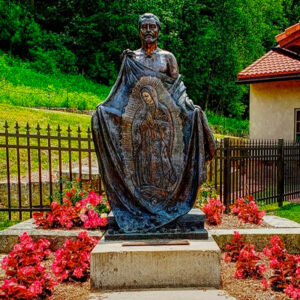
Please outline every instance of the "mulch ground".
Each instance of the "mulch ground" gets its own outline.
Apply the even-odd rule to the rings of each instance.
[[[260,225],[248,223],[245,223],[242,221],[236,216],[229,214],[223,214],[222,217],[222,223],[216,226],[208,225],[206,221],[205,226],[205,228],[208,229],[248,229],[267,228],[272,228],[274,227],[264,222],[263,221]]]
[[[235,263],[230,263],[224,262],[224,254],[223,252],[221,262],[221,274],[222,286],[219,288],[228,292],[232,296],[239,300],[286,300],[291,298],[280,292],[274,292],[270,289],[264,291],[260,280],[248,279],[237,279],[234,277],[235,269]],[[55,300],[84,300],[89,298],[90,290],[90,281],[82,283],[80,282],[72,281],[58,284],[54,289],[53,298]],[[50,258],[44,262],[44,263],[51,273],[50,266],[54,258],[53,253]],[[0,286],[5,278],[4,271],[0,270]],[[273,271],[268,269],[265,275],[267,279]],[[268,262],[265,258],[262,262],[268,265]]]
[[[261,283],[261,280],[257,279],[237,279],[234,277],[235,269],[235,263],[227,262],[226,263],[222,257],[221,264],[221,272],[222,288],[226,291],[232,296],[239,300],[276,300],[291,299],[285,293],[281,292],[275,292],[268,288],[265,292]],[[272,270],[268,268],[264,274],[265,278],[269,278],[272,274]],[[266,259],[261,261],[263,263],[268,267],[269,262]]]

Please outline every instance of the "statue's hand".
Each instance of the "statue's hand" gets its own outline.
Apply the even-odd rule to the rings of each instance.
[[[151,126],[153,123],[153,119],[150,113],[148,113],[146,119],[147,117],[147,121],[150,122]]]
[[[124,57],[127,56],[131,58],[136,54],[133,53],[135,52],[129,49],[127,49],[123,51],[120,57],[122,61]]]

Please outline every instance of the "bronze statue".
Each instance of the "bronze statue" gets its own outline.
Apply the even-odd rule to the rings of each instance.
[[[100,172],[116,221],[123,232],[146,232],[155,230],[171,222],[190,211],[194,204],[199,186],[206,181],[206,163],[213,158],[215,149],[214,140],[203,111],[188,98],[184,84],[179,73],[177,62],[173,54],[157,47],[157,41],[160,31],[160,21],[154,14],[146,13],[139,18],[139,30],[142,46],[139,50],[132,51],[128,49],[123,52],[121,69],[118,77],[107,99],[97,107],[92,119],[93,136],[98,160]]]

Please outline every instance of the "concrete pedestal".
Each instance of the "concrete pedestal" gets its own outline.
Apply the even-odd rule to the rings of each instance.
[[[220,274],[221,270],[220,261],[220,249],[211,237],[207,240],[190,240],[188,245],[130,246],[124,246],[124,242],[116,242],[100,241],[91,254],[91,286],[97,289],[157,288],[174,287],[218,287],[220,284]]]

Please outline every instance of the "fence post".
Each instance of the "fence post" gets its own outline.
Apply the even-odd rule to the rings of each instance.
[[[282,139],[278,139],[278,151],[277,170],[277,188],[278,202],[278,206],[281,207],[282,207],[284,199],[284,140]]]
[[[224,204],[226,207],[226,212],[227,214],[230,210],[229,206],[230,206],[231,198],[230,200],[231,192],[231,163],[230,158],[231,150],[229,149],[230,143],[230,139],[228,138],[224,138],[224,177],[223,175],[224,181]]]

